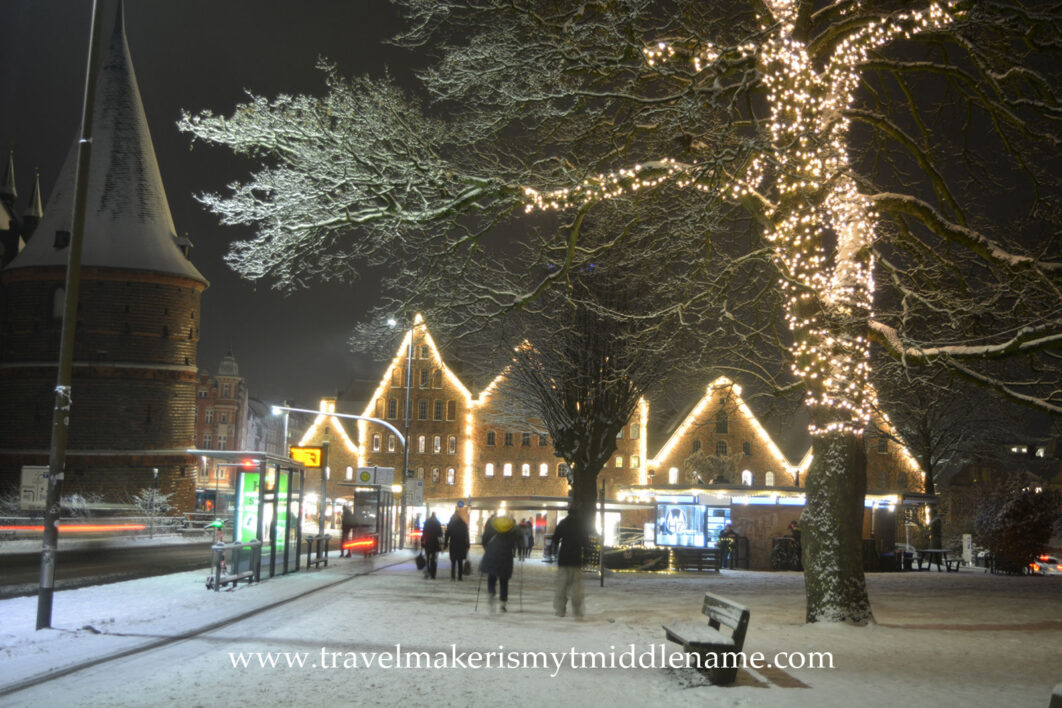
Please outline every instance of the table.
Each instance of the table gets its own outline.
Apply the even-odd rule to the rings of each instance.
[[[917,556],[918,570],[922,570],[924,561],[927,571],[935,564],[939,573],[946,569],[949,572],[958,572],[961,562],[961,558],[955,557],[949,558],[948,555],[953,552],[944,549],[920,549],[916,551]]]

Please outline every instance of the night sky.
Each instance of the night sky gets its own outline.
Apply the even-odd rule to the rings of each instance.
[[[248,90],[271,97],[279,93],[324,93],[323,74],[314,68],[318,55],[336,61],[344,74],[409,74],[409,55],[382,42],[401,26],[395,8],[383,0],[129,0],[125,1],[128,42],[176,229],[193,240],[192,261],[211,283],[203,298],[199,366],[215,373],[221,358],[231,347],[252,395],[272,403],[285,399],[314,407],[319,396],[332,395],[355,378],[376,378],[379,367],[350,354],[347,339],[374,299],[371,277],[356,285],[318,285],[286,296],[261,283],[243,281],[221,261],[230,241],[249,236],[249,231],[222,226],[192,198],[199,191],[221,191],[227,183],[245,176],[252,165],[221,149],[198,145],[190,151],[190,139],[174,127],[181,109],[229,114]],[[5,166],[8,147],[14,145],[19,212],[28,204],[35,168],[39,169],[45,201],[79,127],[92,4],[90,0],[5,0],[0,6],[0,131]]]

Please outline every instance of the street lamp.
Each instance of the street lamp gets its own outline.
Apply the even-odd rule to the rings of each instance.
[[[404,425],[405,439],[409,438],[411,419],[411,397],[412,367],[414,340],[414,331],[412,326],[409,331],[409,340],[407,350],[407,358],[404,413]],[[400,500],[399,520],[400,524],[399,548],[403,550],[405,541],[406,529],[406,483],[410,462],[410,455],[409,446],[404,444],[404,457],[402,473],[402,489]],[[394,318],[388,318],[388,325],[393,328],[398,324]]]

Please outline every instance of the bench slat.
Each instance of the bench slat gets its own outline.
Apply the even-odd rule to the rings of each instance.
[[[685,645],[726,647],[724,648],[735,648],[735,643],[732,638],[700,622],[677,621],[663,627],[669,638],[673,638],[678,643]]]

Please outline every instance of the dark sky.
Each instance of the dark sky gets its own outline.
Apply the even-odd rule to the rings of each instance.
[[[126,0],[127,33],[134,66],[175,225],[195,243],[191,259],[212,285],[204,294],[199,366],[213,371],[231,346],[252,394],[271,403],[285,398],[306,405],[347,386],[352,378],[377,376],[377,368],[349,354],[346,340],[374,297],[369,286],[322,285],[288,295],[241,280],[221,261],[229,243],[249,232],[222,226],[193,199],[194,192],[223,190],[224,185],[247,174],[250,164],[218,148],[199,145],[190,151],[189,138],[174,127],[181,108],[228,114],[247,90],[270,96],[280,93],[323,93],[323,75],[313,67],[319,54],[334,60],[345,74],[408,72],[408,55],[382,42],[401,26],[395,8],[381,0]],[[14,144],[19,211],[27,204],[35,168],[39,168],[45,200],[79,127],[92,2],[88,0],[4,0],[0,5],[0,137],[5,165],[8,146]]]

